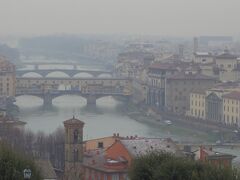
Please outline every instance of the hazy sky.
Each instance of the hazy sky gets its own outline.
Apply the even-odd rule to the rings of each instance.
[[[141,34],[149,34],[183,36],[206,35],[240,35],[240,0],[0,0],[0,35],[13,34],[22,35],[31,34],[29,35],[62,33],[92,33],[96,34],[101,33],[118,33]]]

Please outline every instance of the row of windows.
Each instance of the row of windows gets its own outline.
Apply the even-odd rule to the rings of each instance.
[[[205,99],[205,96],[198,94],[193,94],[190,96],[194,97],[195,95],[195,98],[200,98]]]
[[[235,104],[235,100],[228,100],[230,99],[226,100],[224,98],[224,103],[228,103],[228,105],[231,101],[232,104]],[[238,101],[236,101],[236,105],[238,105]]]
[[[231,109],[232,114],[233,112],[234,114],[234,110],[235,108],[235,112],[238,113],[239,109],[239,107],[234,108],[233,106]],[[229,112],[230,110],[229,106],[226,107],[224,104],[224,111],[225,111]]]
[[[224,115],[224,121],[228,124],[238,124],[238,119],[239,121],[238,117],[231,116],[227,115]],[[231,120],[231,121],[230,122],[230,120]]]
[[[196,84],[200,85],[201,83],[201,81],[197,80],[199,81],[185,81],[185,79],[182,83],[181,81],[179,82],[177,81],[173,83],[176,85],[180,84],[179,85],[185,84],[184,85],[188,84],[192,84],[192,85]]]
[[[202,111],[200,110],[194,109],[196,110],[192,109],[191,109],[191,115],[197,117],[204,117],[205,113],[203,109]]]
[[[203,106],[205,105],[203,101],[201,104],[201,101],[196,101],[195,99],[195,106],[197,106],[202,107],[200,106],[205,107]],[[194,104],[194,100],[192,100],[191,103],[192,107]]]
[[[233,67],[236,68],[238,66],[235,64],[232,66],[232,64],[229,64],[225,66],[228,68],[232,68]],[[220,64],[220,67],[223,68],[225,67],[224,64]]]

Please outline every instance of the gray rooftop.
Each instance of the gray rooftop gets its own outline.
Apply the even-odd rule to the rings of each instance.
[[[120,140],[121,142],[132,156],[136,156],[143,155],[150,152],[157,151],[171,153],[177,154],[179,151],[179,150],[176,144],[170,139],[152,138],[144,138],[142,139],[134,139],[124,140]]]

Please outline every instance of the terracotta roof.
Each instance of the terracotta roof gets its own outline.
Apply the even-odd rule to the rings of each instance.
[[[84,153],[83,166],[87,167],[101,171],[111,173],[123,172],[127,172],[127,161],[122,157],[117,158],[119,159],[111,159],[108,157],[106,157],[105,151],[100,149],[96,149],[98,150],[90,150]]]
[[[240,91],[233,91],[233,92],[223,95],[223,98],[233,99],[238,100],[240,100]]]
[[[232,154],[223,153],[211,150],[205,149],[207,148],[202,148],[203,151],[207,154],[208,158],[209,159],[213,159],[221,157],[227,157],[232,159],[236,157],[237,156],[230,155]]]
[[[64,126],[65,124],[72,125],[77,124],[84,125],[84,122],[78,119],[77,119],[73,116],[72,118],[65,121],[64,122]]]
[[[214,80],[216,79],[210,76],[205,75],[197,73],[185,72],[181,72],[179,73],[178,73],[175,75],[169,77],[168,79],[173,80]]]

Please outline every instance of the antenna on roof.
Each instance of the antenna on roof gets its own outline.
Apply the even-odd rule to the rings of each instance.
[[[73,119],[75,119],[75,108],[73,111]]]

